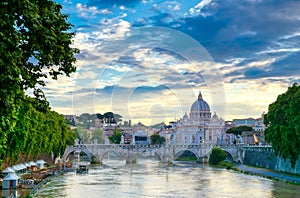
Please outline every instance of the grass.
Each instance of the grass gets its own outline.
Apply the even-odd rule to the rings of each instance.
[[[175,160],[178,161],[196,161],[198,160],[194,157],[180,156],[182,157],[179,157]]]
[[[231,170],[229,169],[233,170],[237,170],[234,163],[227,161],[222,161],[218,163],[217,166],[227,168],[225,169]]]

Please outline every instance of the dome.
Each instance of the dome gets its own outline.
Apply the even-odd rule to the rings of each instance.
[[[198,98],[193,104],[191,107],[191,112],[200,111],[210,111],[210,108],[207,102],[203,100],[201,92],[200,91]]]

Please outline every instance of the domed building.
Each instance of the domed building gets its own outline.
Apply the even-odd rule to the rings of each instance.
[[[185,113],[183,117],[177,121],[174,135],[172,140],[172,144],[177,144],[198,145],[204,143],[216,143],[219,136],[224,129],[225,124],[223,119],[218,117],[216,113],[212,116],[211,113],[210,108],[207,102],[203,98],[201,92],[199,92],[198,98],[191,106],[189,116]]]
[[[199,92],[198,98],[192,105],[190,111],[190,118],[196,121],[209,121],[211,117],[210,107],[209,106],[207,102],[203,100],[201,92]]]

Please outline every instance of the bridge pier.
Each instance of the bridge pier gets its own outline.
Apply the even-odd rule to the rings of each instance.
[[[80,158],[80,150],[76,150],[74,153],[74,165],[73,165],[75,169],[78,169],[79,168]]]
[[[137,162],[138,152],[133,148],[135,147],[129,147],[128,150],[126,157],[126,164],[130,164],[135,163]]]
[[[163,163],[172,164],[173,164],[175,150],[168,144],[166,147],[166,148],[163,149],[163,155],[160,157],[163,159],[161,159]]]

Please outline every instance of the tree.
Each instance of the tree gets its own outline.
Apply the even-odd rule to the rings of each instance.
[[[74,32],[70,31],[72,26],[67,20],[67,15],[61,13],[62,6],[50,0],[0,0],[0,51],[1,55],[0,62],[0,107],[0,163],[4,158],[9,149],[9,141],[8,137],[20,138],[24,137],[25,133],[16,129],[17,123],[21,124],[20,115],[24,113],[22,107],[23,101],[28,102],[28,98],[26,97],[25,90],[32,90],[37,100],[34,108],[38,111],[48,112],[48,103],[40,87],[46,84],[44,79],[50,77],[56,80],[60,74],[68,76],[76,70],[75,64],[75,53],[79,52],[78,49],[71,47]]]
[[[161,144],[165,143],[165,138],[161,136],[158,134],[154,134],[150,136],[151,142],[151,144]]]
[[[75,129],[75,131],[77,134],[77,138],[84,143],[88,143],[88,142],[90,138],[90,134],[88,130],[83,128],[79,126]]]
[[[222,161],[226,159],[227,155],[226,152],[219,148],[214,148],[213,147],[212,152],[209,158],[209,164],[212,165],[216,165]]]
[[[248,126],[239,126],[237,127],[233,127],[227,130],[226,133],[231,133],[235,135],[240,135],[243,133],[241,132],[248,131],[253,131],[253,128]]]
[[[271,144],[276,154],[285,159],[290,159],[293,168],[300,153],[300,97],[300,87],[297,83],[292,86],[290,86],[286,92],[278,96],[276,101],[269,105],[268,112],[264,117],[264,123],[266,126],[265,133],[265,137],[267,141]]]
[[[114,114],[111,112],[107,112],[103,115],[105,123],[113,124],[117,122],[115,120],[114,118]]]
[[[96,139],[97,141],[97,143],[101,144],[105,143],[104,142],[103,132],[102,129],[96,128],[98,129],[95,129],[92,133],[92,139]]]
[[[114,129],[113,134],[113,135],[109,137],[109,140],[115,144],[120,144],[121,140],[122,132],[121,130]]]
[[[48,154],[52,153],[57,156],[63,153],[67,145],[70,145],[74,143],[74,133],[66,123],[64,117],[56,112],[50,110],[49,108],[42,112],[37,110],[35,107],[36,103],[34,98],[26,97],[27,99],[22,104],[18,115],[19,117],[15,127],[13,133],[8,133],[7,142],[7,148],[5,151],[5,159],[8,164],[12,164],[18,160],[21,153],[26,157],[32,156],[37,157],[40,153],[44,153]]]

